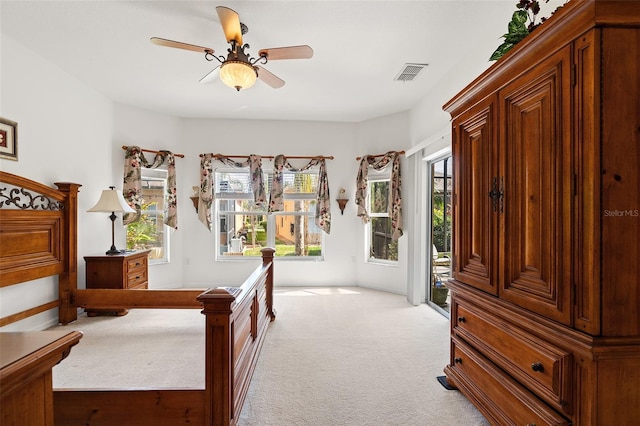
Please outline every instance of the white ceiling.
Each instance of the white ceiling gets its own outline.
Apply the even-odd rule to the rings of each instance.
[[[410,109],[439,85],[452,83],[447,77],[461,67],[475,70],[489,63],[469,64],[469,52],[480,52],[482,58],[488,58],[497,45],[515,8],[516,0],[324,1],[2,1],[0,7],[2,32],[115,101],[180,117],[309,120],[357,122]],[[251,88],[238,93],[218,80],[210,84],[202,84],[198,81],[219,63],[206,61],[203,54],[153,45],[148,39],[154,36],[213,48],[221,56],[228,48],[215,9],[219,4],[236,10],[250,31],[243,38],[253,56],[262,48],[307,44],[314,49],[313,59],[272,61],[263,66],[287,82],[283,88],[274,89],[259,81]],[[429,63],[413,82],[393,81],[405,63]],[[476,75],[470,75],[467,81],[456,83],[461,88]]]

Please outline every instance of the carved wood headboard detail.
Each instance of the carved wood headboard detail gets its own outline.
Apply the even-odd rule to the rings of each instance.
[[[77,319],[77,309],[71,305],[71,295],[77,287],[77,195],[81,184],[69,183],[55,183],[56,189],[23,177],[0,171],[0,288],[53,275],[58,275],[59,297],[55,300],[0,319],[0,327],[54,308],[59,307],[59,323],[66,324]]]

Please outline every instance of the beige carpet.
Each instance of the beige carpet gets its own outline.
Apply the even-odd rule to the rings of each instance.
[[[484,425],[488,424],[472,405],[457,391],[447,391],[436,380],[449,360],[448,321],[425,305],[414,307],[403,296],[359,288],[275,288],[275,302],[278,318],[270,326],[240,419],[239,426],[265,426],[312,425],[316,426],[421,425]],[[133,310],[125,317],[82,318],[73,326],[86,334],[66,360],[54,368],[54,387],[183,387],[202,388],[204,384],[204,319],[198,310]]]

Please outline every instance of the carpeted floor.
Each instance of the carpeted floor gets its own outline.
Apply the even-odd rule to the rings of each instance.
[[[299,425],[330,426],[407,425],[470,426],[488,424],[473,406],[457,391],[446,390],[437,380],[449,358],[448,321],[425,305],[411,306],[403,296],[360,288],[276,288],[274,299],[278,317],[270,326],[239,422],[240,426],[280,426]],[[125,317],[83,317],[72,327],[83,331],[85,335],[66,360],[54,368],[54,387],[183,387],[202,388],[204,384],[204,316],[197,310],[133,310]]]

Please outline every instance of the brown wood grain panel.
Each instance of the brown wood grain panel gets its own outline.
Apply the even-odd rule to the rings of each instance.
[[[64,269],[64,242],[61,238],[63,230],[63,217],[61,212],[57,211],[52,212],[46,211],[0,210],[0,286],[2,287],[61,273]]]
[[[92,426],[133,425],[177,426],[179,425],[202,426],[206,424],[204,419],[205,391],[198,389],[130,389],[108,390],[70,390],[56,389],[53,395],[55,411],[55,426],[75,426],[79,425]]]
[[[196,299],[204,290],[189,290],[185,289],[169,290],[99,289],[79,289],[73,292],[73,302],[74,306],[89,309],[115,309],[138,308],[179,309],[201,308],[202,304]]]
[[[607,28],[602,31],[602,210],[602,274],[603,334],[619,336],[640,335],[640,98],[640,30],[636,28]]]
[[[454,277],[478,288],[493,294],[497,294],[497,276],[495,270],[497,256],[493,255],[495,247],[497,231],[496,226],[496,217],[493,204],[489,195],[494,177],[497,178],[497,163],[494,158],[495,133],[493,129],[494,111],[494,98],[488,98],[478,105],[478,111],[463,115],[454,121],[455,132],[453,148],[455,201],[453,209],[454,229],[460,230],[455,235],[453,250],[454,256]]]
[[[601,240],[600,227],[601,201],[600,183],[601,169],[600,164],[601,148],[599,143],[600,127],[600,84],[600,69],[596,58],[600,58],[600,30],[592,30],[575,40],[574,59],[576,70],[574,93],[575,112],[574,117],[574,162],[575,178],[573,220],[573,248],[576,299],[574,321],[576,327],[593,335],[600,335],[601,325],[600,261],[600,244]]]
[[[640,419],[640,388],[635,381],[629,380],[629,376],[637,374],[640,370],[640,357],[630,358],[619,357],[599,361],[597,369],[597,380],[603,389],[611,389],[612,391],[599,393],[597,403],[598,411],[597,416],[598,420],[598,424],[622,424],[622,421],[619,422],[611,420],[621,418]]]
[[[565,47],[535,68],[523,78],[515,81],[500,91],[500,104],[504,124],[501,128],[501,138],[505,151],[503,168],[505,181],[504,231],[501,235],[501,254],[504,260],[504,277],[500,284],[501,297],[567,324],[572,321],[571,302],[570,234],[571,158],[571,120],[570,99],[571,47]]]

